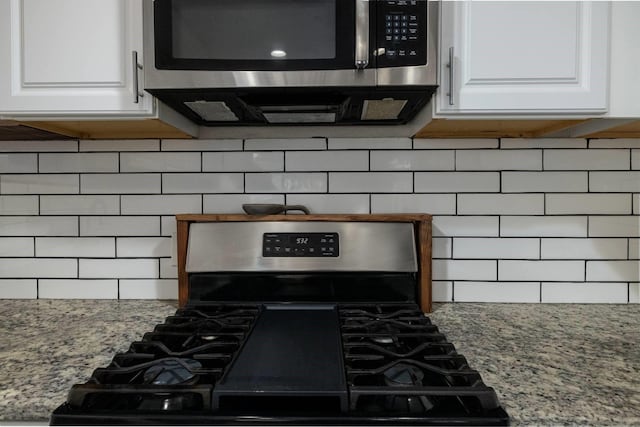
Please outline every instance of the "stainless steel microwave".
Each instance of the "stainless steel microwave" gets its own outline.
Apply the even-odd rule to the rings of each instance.
[[[144,0],[144,81],[145,89],[195,122],[204,125],[224,125],[405,123],[427,103],[436,86],[437,2],[422,0]]]

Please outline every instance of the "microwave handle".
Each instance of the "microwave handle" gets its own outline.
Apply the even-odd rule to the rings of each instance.
[[[369,63],[369,0],[355,0],[356,4],[355,41],[355,65],[357,69],[363,69],[367,67]]]

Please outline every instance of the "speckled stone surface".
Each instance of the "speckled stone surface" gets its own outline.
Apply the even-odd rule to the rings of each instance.
[[[640,425],[640,305],[571,305],[463,304],[437,304],[430,318],[482,376],[486,384],[495,388],[514,425]],[[106,365],[117,351],[125,351],[130,342],[138,339],[176,309],[176,302],[158,301],[0,300],[0,421],[46,421],[52,410],[64,401],[71,385],[86,381],[94,369]]]

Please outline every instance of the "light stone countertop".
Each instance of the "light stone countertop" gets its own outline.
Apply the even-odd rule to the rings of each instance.
[[[431,319],[467,359],[471,367],[478,370],[486,384],[495,388],[503,406],[511,416],[514,425],[640,425],[640,305],[455,304],[436,304]],[[65,401],[67,392],[73,384],[86,382],[95,368],[106,366],[116,352],[126,350],[131,342],[139,339],[177,309],[175,301],[2,300],[0,311],[0,423],[21,421],[46,422],[52,410]]]

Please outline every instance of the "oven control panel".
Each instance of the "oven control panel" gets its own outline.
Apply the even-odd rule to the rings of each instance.
[[[263,233],[262,253],[263,257],[339,257],[339,237],[338,233]]]

